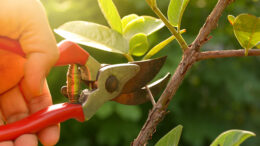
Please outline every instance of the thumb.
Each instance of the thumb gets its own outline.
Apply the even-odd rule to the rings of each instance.
[[[55,39],[53,34],[49,26],[48,21],[44,8],[39,0],[5,0],[1,2],[0,17],[0,28],[5,28],[0,30],[0,36],[5,36],[19,41],[23,50],[26,55],[25,72],[24,80],[22,83],[24,87],[28,87],[28,90],[32,92],[32,96],[37,96],[40,94],[43,84],[43,80],[52,66],[53,66],[58,58],[59,54]]]

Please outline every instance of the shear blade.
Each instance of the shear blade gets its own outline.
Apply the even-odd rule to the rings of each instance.
[[[162,67],[166,60],[167,56],[164,56],[164,57],[142,61],[130,62],[130,64],[135,64],[139,66],[140,68],[139,72],[131,79],[126,83],[121,93],[129,93],[134,92],[140,89],[149,83],[158,73]]]
[[[121,104],[131,105],[135,105],[142,104],[149,101],[150,100],[148,92],[146,88],[144,87],[134,92],[130,93],[122,94],[119,96],[113,99],[113,101],[117,102]],[[170,78],[170,73],[167,73],[163,78],[159,79],[148,86],[153,95],[153,96],[157,96],[166,86]]]

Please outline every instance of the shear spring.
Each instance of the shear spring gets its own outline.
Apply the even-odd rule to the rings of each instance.
[[[81,78],[80,77],[80,73],[78,69],[78,65],[76,64],[71,64],[68,69],[67,76],[67,90],[68,98],[70,103],[78,103],[78,99],[80,94],[80,82]]]

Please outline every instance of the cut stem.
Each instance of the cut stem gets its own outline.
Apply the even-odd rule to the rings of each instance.
[[[151,101],[153,106],[157,105],[156,104],[156,103],[152,94],[152,93],[147,85],[145,87],[148,93],[150,100]]]

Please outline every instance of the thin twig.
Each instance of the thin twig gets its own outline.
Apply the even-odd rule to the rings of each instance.
[[[156,103],[152,94],[152,93],[147,85],[145,87],[148,93],[150,100],[151,101],[153,106],[157,105],[156,104]]]
[[[198,58],[197,56],[197,61],[208,59],[219,58],[236,57],[244,57],[245,55],[245,51],[244,49],[240,49],[238,50],[227,50],[211,51],[207,51],[199,53]],[[254,50],[249,50],[248,52],[248,56],[260,56],[260,50],[252,49]]]
[[[158,5],[151,5],[148,3],[151,8],[154,12],[164,23],[169,30],[176,38],[176,39],[184,52],[187,48],[188,50],[188,46],[186,42],[183,38],[181,34],[177,32],[175,28],[174,29],[173,25],[171,25],[167,18],[166,18],[157,6]]]
[[[212,29],[214,29],[217,25],[217,23],[221,14],[226,6],[232,1],[230,0],[219,0],[215,7],[207,19],[200,31],[198,35],[190,47],[190,48],[185,51],[183,55],[182,59],[175,72],[171,80],[164,91],[160,98],[157,102],[156,104],[150,112],[146,121],[137,137],[133,142],[132,145],[137,146],[142,146],[146,144],[147,142],[152,136],[155,131],[158,124],[163,119],[166,114],[166,110],[173,96],[176,92],[183,80],[187,72],[191,67],[193,64],[197,59],[199,52],[198,52],[200,48],[205,42],[205,40],[209,40],[207,38]]]

